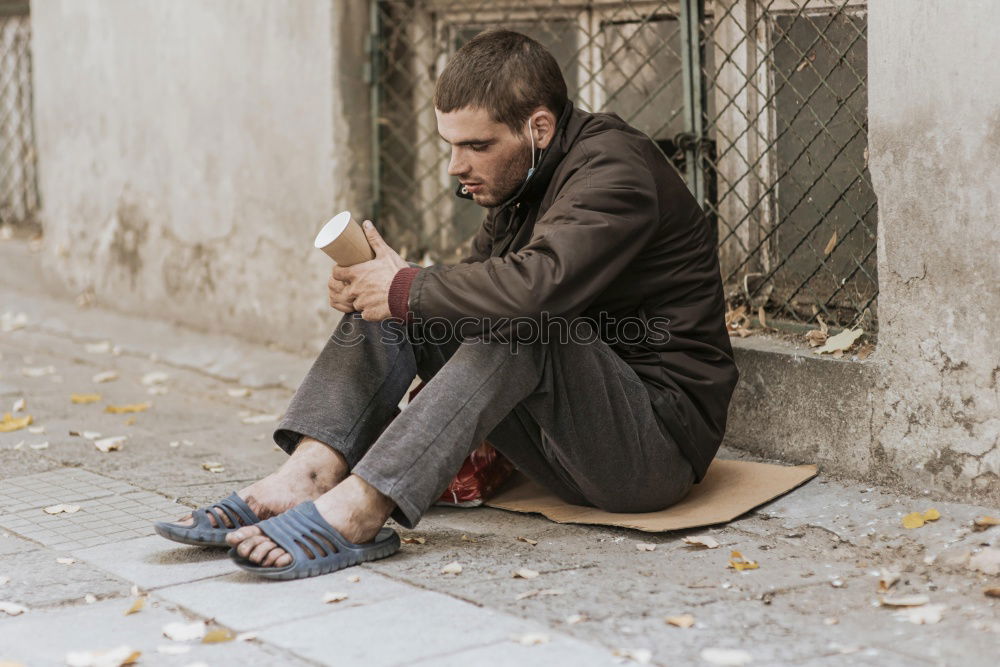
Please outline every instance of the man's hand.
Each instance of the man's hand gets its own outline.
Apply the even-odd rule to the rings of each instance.
[[[388,301],[389,287],[397,272],[408,265],[393,249],[388,246],[376,230],[371,222],[366,220],[363,228],[370,244],[375,253],[375,259],[348,267],[335,266],[332,270],[330,284],[331,306],[343,312],[360,311],[365,321],[380,321],[391,317]],[[337,305],[334,301],[334,282],[346,283],[346,287],[342,290],[338,289]],[[352,309],[345,311],[338,305]]]

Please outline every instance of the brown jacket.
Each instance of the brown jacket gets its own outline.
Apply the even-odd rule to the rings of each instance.
[[[666,431],[673,436],[701,479],[720,445],[725,429],[728,406],[738,375],[724,321],[724,298],[714,237],[695,199],[651,139],[612,114],[588,114],[568,104],[560,119],[554,142],[543,153],[536,172],[509,201],[491,210],[473,241],[473,253],[458,264],[401,269],[389,290],[392,315],[412,319],[443,318],[452,322],[465,318],[549,318],[637,318],[652,330],[669,333],[625,342],[600,333],[616,353],[633,368],[646,387],[654,409]]]

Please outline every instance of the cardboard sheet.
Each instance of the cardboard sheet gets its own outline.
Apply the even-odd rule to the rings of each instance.
[[[788,492],[817,475],[817,465],[785,466],[743,461],[715,459],[701,483],[695,485],[689,495],[682,501],[664,510],[647,513],[609,513],[596,508],[569,504],[517,472],[486,505],[507,510],[539,513],[556,522],[621,526],[649,532],[673,531],[728,522],[773,499]]]

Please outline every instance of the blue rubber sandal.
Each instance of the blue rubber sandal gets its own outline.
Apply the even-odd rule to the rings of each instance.
[[[322,575],[365,562],[387,557],[399,550],[401,541],[395,530],[384,526],[371,542],[359,544],[348,541],[320,515],[313,502],[307,501],[284,513],[259,523],[260,530],[276,544],[293,557],[292,563],[283,567],[263,567],[239,555],[235,548],[229,550],[229,556],[240,568],[267,578],[287,580]]]
[[[155,522],[154,527],[156,533],[167,539],[186,544],[200,546],[229,546],[225,539],[228,534],[242,527],[259,523],[261,520],[237,493],[233,492],[230,496],[216,503],[192,511],[194,523],[190,525],[164,522]],[[229,529],[226,524],[226,517],[234,527]],[[215,520],[215,526],[211,522],[210,513]]]

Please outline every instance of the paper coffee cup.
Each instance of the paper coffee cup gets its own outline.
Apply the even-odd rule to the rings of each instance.
[[[360,224],[354,220],[349,211],[343,211],[326,223],[317,236],[314,242],[314,246],[322,250],[340,266],[349,266],[374,259],[375,255]]]

